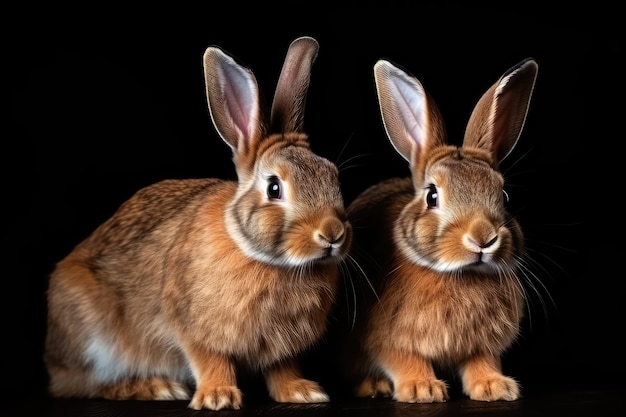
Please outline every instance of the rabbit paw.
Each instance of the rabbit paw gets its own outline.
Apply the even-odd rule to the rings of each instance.
[[[235,386],[216,386],[197,390],[192,400],[189,405],[189,408],[199,410],[204,408],[212,410],[231,409],[240,409],[242,405],[242,392]]]
[[[375,378],[371,377],[366,377],[357,387],[354,394],[358,397],[369,397],[374,398],[378,396],[387,397],[391,397],[392,388],[391,384],[389,380],[384,378],[380,379]]]
[[[187,387],[178,382],[158,377],[143,379],[135,379],[125,380],[113,385],[108,386],[102,389],[101,396],[107,399],[123,400],[127,399],[146,400],[185,400],[189,399],[189,393]]]
[[[500,375],[485,379],[480,379],[473,382],[467,387],[465,389],[466,394],[473,400],[486,401],[496,401],[500,400],[511,401],[517,400],[520,396],[519,386],[515,380],[511,378]]]
[[[190,397],[187,387],[177,382],[170,381],[170,382],[165,381],[165,384],[157,394],[155,399],[160,400],[188,400]]]
[[[412,403],[423,403],[444,402],[449,398],[446,384],[440,380],[436,379],[418,379],[414,380],[403,381],[397,384],[393,397],[396,401]]]
[[[288,381],[280,386],[275,388],[271,394],[272,398],[277,402],[298,403],[314,403],[329,402],[329,397],[323,389],[315,382],[304,379],[297,379]]]

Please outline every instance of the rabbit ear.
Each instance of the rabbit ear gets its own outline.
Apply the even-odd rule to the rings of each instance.
[[[254,142],[260,140],[264,133],[265,129],[262,123],[258,84],[252,72],[236,63],[234,59],[216,47],[210,47],[205,50],[203,60],[207,98],[211,117],[214,125],[221,138],[235,151],[246,154]]]
[[[306,97],[309,85],[311,67],[317,55],[319,44],[314,38],[303,36],[293,41],[289,47],[276,88],[271,111],[271,126],[273,132],[303,132],[303,120]]]
[[[379,60],[374,66],[374,73],[379,105],[385,130],[396,151],[413,165],[418,162],[419,156],[428,148],[445,143],[445,130],[437,107],[418,80],[404,71],[385,60]]]
[[[481,148],[492,152],[498,162],[503,160],[512,150],[519,139],[526,117],[538,69],[538,65],[532,58],[527,58],[505,72],[498,81],[487,90],[476,105],[471,115],[465,133],[463,145]]]

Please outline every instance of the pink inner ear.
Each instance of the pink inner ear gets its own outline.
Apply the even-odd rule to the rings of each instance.
[[[398,153],[402,155],[408,161],[412,162],[414,149],[423,149],[428,138],[428,111],[425,92],[419,82],[413,77],[389,63],[380,63],[378,67],[380,75],[379,99],[386,129],[390,140]]]
[[[254,115],[257,111],[256,86],[245,72],[233,67],[227,67],[225,77],[226,82],[222,85],[225,107],[236,129],[239,130],[239,140],[243,140],[247,143],[253,135],[255,126],[257,121]]]
[[[399,112],[406,130],[410,136],[417,144],[421,145],[425,138],[426,118],[426,106],[423,93],[411,80],[395,78],[396,82],[396,89],[393,93],[395,94]]]

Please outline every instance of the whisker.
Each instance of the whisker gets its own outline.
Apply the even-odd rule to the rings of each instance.
[[[507,178],[508,178],[508,174],[510,170],[514,168],[518,163],[526,157],[532,152],[533,152],[536,146],[533,146],[530,148],[524,153],[518,157],[513,161],[509,164],[503,172],[503,175]]]
[[[352,255],[349,255],[349,257],[353,263],[353,265],[357,267],[360,274],[368,285],[368,286],[377,299],[380,299],[377,297],[379,297],[375,288],[375,287],[367,275],[366,271],[365,270]]]
[[[347,165],[349,163],[357,159],[357,158],[361,158],[369,156],[371,156],[374,154],[361,154],[359,155],[355,155],[340,163],[337,166],[340,172],[344,172],[349,169],[352,168],[358,167],[361,165],[357,164]]]
[[[342,148],[337,156],[335,160],[335,163],[338,164],[340,160],[347,148],[353,138],[354,138],[355,134],[354,131],[353,133],[349,135]]]
[[[519,273],[523,276],[525,287],[529,288],[536,297],[541,305],[545,318],[548,319],[549,315],[549,307],[546,296],[552,307],[556,307],[556,303],[549,289],[544,282],[540,279],[538,274],[534,270],[534,268],[539,268],[547,275],[549,275],[543,266],[539,263],[535,261],[530,257],[520,257],[518,261]],[[532,327],[531,313],[532,307],[532,298],[527,294],[526,299],[527,299],[529,315],[529,323]]]
[[[350,273],[351,270],[347,264],[342,266],[342,275],[347,279],[344,279],[344,286],[346,305],[346,310],[351,323],[351,330],[354,330],[356,322],[357,312],[357,297],[356,290],[354,282]],[[348,255],[346,258],[346,262],[355,262],[353,258]],[[354,307],[352,316],[350,310],[350,298],[352,302]],[[352,296],[351,298],[350,295],[346,282],[349,282]],[[351,315],[352,317],[350,320]]]

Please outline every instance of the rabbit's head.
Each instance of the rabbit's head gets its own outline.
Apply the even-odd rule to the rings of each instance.
[[[507,275],[515,268],[523,250],[523,238],[521,229],[514,217],[506,211],[507,194],[504,190],[504,178],[499,169],[500,162],[510,153],[519,138],[526,116],[538,68],[536,62],[529,58],[511,68],[483,94],[471,114],[461,147],[448,144],[444,123],[435,103],[416,78],[386,60],[380,60],[375,64],[374,73],[380,108],[386,133],[397,152],[410,163],[415,196],[403,208],[394,225],[394,239],[403,256],[415,263],[440,272],[451,273],[470,270]]]
[[[238,178],[237,189],[226,209],[225,220],[229,233],[246,255],[256,260],[276,265],[294,267],[325,261],[337,262],[345,256],[351,242],[352,229],[347,220],[336,165],[310,150],[308,137],[303,130],[303,117],[312,64],[317,55],[318,43],[314,38],[304,36],[293,41],[288,50],[277,85],[269,116],[264,110],[265,106],[260,100],[259,87],[252,72],[236,63],[234,59],[216,47],[208,47],[204,55],[204,69],[209,110],[214,126],[221,137],[231,148]]]

